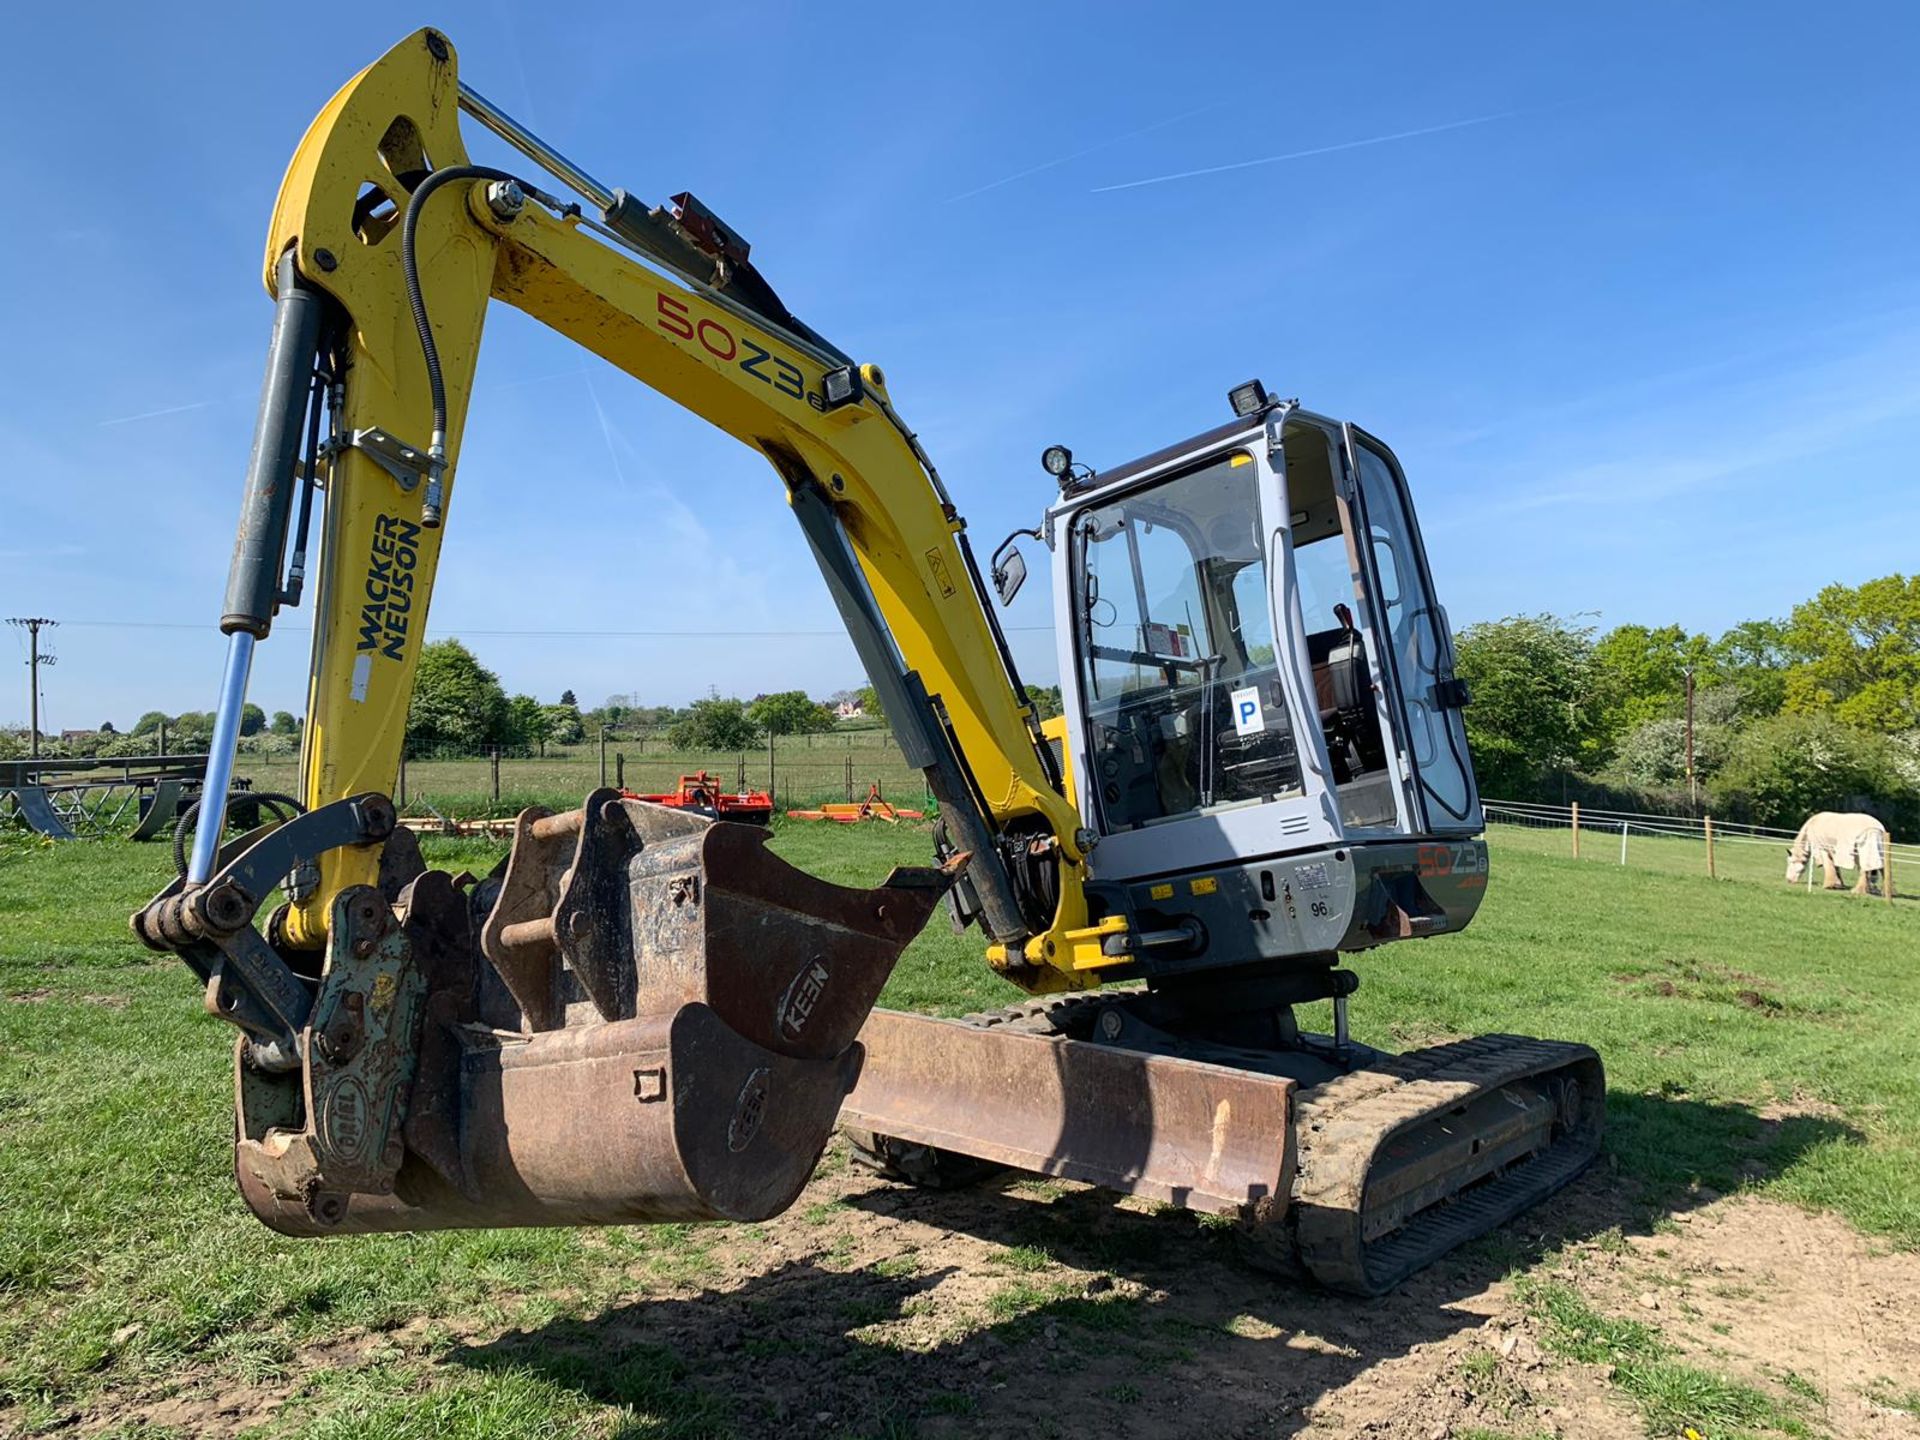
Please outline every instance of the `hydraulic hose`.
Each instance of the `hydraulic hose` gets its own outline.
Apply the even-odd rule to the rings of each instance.
[[[176,822],[172,842],[173,857],[177,871],[183,878],[189,874],[186,838],[197,828],[196,822],[203,803],[197,798],[182,811]],[[284,822],[304,812],[305,808],[299,801],[290,796],[276,792],[249,792],[240,797],[272,812],[277,820]],[[214,846],[217,854],[218,840],[216,835]]]
[[[406,291],[429,380],[432,412],[432,428],[428,452],[430,468],[422,520],[429,529],[440,526],[441,473],[446,461],[447,404],[444,379],[421,284],[416,249],[417,227],[426,202],[441,187],[457,181],[486,180],[513,183],[528,197],[562,214],[579,211],[523,179],[505,171],[486,166],[464,165],[433,171],[412,191],[403,218],[401,232],[401,260]]]
[[[489,167],[466,165],[433,171],[412,192],[403,217],[401,236],[401,259],[405,288],[428,375],[432,410],[432,428],[429,447],[430,462],[444,464],[448,417],[445,385],[436,343],[432,332],[420,279],[416,250],[417,227],[426,201],[444,185],[462,180],[508,181],[528,188],[508,172]],[[430,524],[438,525],[437,515]]]

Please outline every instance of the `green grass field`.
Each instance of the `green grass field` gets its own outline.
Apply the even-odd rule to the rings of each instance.
[[[191,976],[135,944],[125,918],[166,880],[164,847],[111,841],[54,846],[0,841],[0,1434],[56,1430],[87,1416],[94,1399],[196,1374],[240,1387],[313,1372],[297,1408],[261,1419],[261,1434],[430,1436],[727,1434],[726,1406],[695,1384],[701,1356],[637,1346],[602,1364],[591,1384],[568,1383],[564,1356],[545,1365],[435,1366],[415,1347],[371,1343],[337,1370],[314,1358],[331,1340],[462,1321],[526,1325],[584,1317],[684,1282],[705,1243],[689,1226],[609,1232],[456,1233],[316,1243],[279,1239],[245,1214],[229,1177],[231,1031],[202,1013]],[[1495,876],[1482,915],[1466,934],[1359,958],[1365,983],[1352,1008],[1358,1038],[1396,1048],[1487,1029],[1591,1041],[1608,1063],[1611,1162],[1653,1217],[1690,1187],[1754,1191],[1838,1214],[1885,1245],[1920,1249],[1920,914],[1911,906],[1565,858],[1565,836],[1501,829],[1494,833]],[[1017,995],[937,919],[905,955],[882,1003],[951,1014],[1012,1001]],[[925,863],[924,829],[784,825],[776,841],[787,858],[834,879],[872,883],[893,863]],[[430,842],[430,860],[476,868],[500,851],[480,842]]]

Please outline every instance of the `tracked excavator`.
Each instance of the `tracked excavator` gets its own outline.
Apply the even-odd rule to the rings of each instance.
[[[791,312],[756,266],[748,242],[688,193],[655,207],[599,182],[461,81],[449,40],[430,28],[404,40],[333,96],[296,151],[271,219],[264,274],[276,311],[223,615],[228,650],[201,816],[179,878],[132,920],[139,938],[192,967],[211,1013],[237,1026],[235,1174],[247,1206],[285,1234],[766,1218],[794,1201],[838,1124],[867,1162],[905,1183],[952,1184],[1002,1166],[1065,1177],[1238,1220],[1252,1255],[1344,1290],[1373,1294],[1564,1185],[1597,1153],[1603,1116],[1602,1064],[1586,1046],[1496,1034],[1390,1056],[1349,1037],[1350,955],[1465,927],[1482,899],[1489,871],[1451,644],[1400,465],[1379,439],[1247,383],[1229,392],[1231,419],[1099,473],[1052,446],[1046,511],[978,566],[962,517],[875,365],[858,363]],[[517,307],[767,457],[906,755],[938,803],[931,862],[865,890],[828,884],[779,860],[761,830],[595,790],[575,810],[522,812],[507,859],[484,878],[428,868],[390,800],[447,519],[485,314],[493,300]],[[299,792],[277,820],[227,838],[235,745],[254,647],[308,585],[316,607]],[[940,906],[983,934],[986,963],[1028,998],[1000,1013],[947,1020],[873,1009],[894,962]],[[1050,556],[1064,717],[1040,723],[994,613],[1025,578],[1027,541]],[[522,158],[511,170],[468,161],[463,114]],[[1332,1034],[1303,1032],[1298,1007],[1331,1000]]]

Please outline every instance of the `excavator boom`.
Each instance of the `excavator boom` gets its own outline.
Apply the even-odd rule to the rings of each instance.
[[[943,897],[987,929],[1005,973],[1038,992],[1087,982],[1038,962],[1085,921],[1077,820],[984,597],[962,521],[874,366],[859,366],[794,316],[752,264],[749,245],[689,193],[651,210],[591,178],[461,83],[447,39],[423,29],[352,80],[323,109],[294,156],[272,216],[265,272],[276,315],[222,625],[231,648],[191,864],[133,923],[148,945],[180,954],[204,981],[208,1010],[238,1025],[236,1170],[243,1195],[263,1220],[288,1232],[764,1217],[788,1205],[811,1171],[862,1064],[858,1033],[894,963]],[[949,836],[936,868],[899,871],[874,890],[835,887],[791,869],[765,849],[765,833],[595,791],[573,812],[524,812],[503,868],[478,881],[426,869],[385,794],[393,786],[446,523],[455,509],[462,433],[486,311],[494,299],[516,306],[764,454],[773,465],[910,761],[924,770]],[[296,818],[219,848],[252,649],[306,586],[316,516],[315,633]],[[459,130],[470,113],[540,167],[535,177],[469,164]],[[546,193],[555,176],[582,200]]]

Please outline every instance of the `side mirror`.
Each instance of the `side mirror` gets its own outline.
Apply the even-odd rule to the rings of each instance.
[[[1027,577],[1027,566],[1023,555],[1010,539],[995,556],[992,568],[992,579],[1001,604],[1005,607],[1010,605],[1024,584]]]

